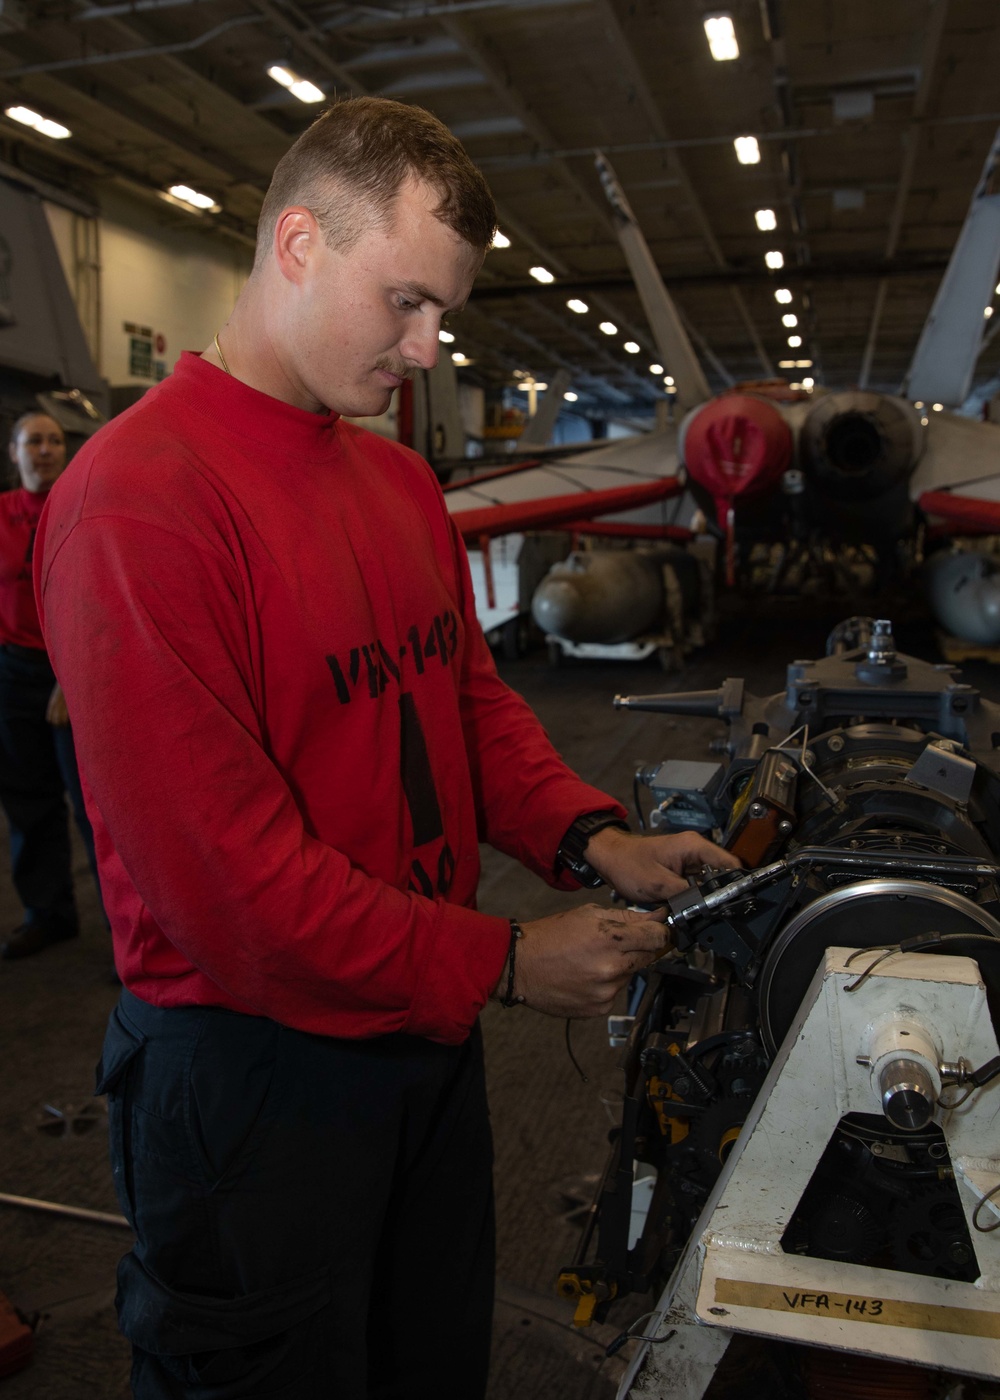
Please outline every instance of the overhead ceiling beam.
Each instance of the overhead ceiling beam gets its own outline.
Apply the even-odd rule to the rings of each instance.
[[[480,70],[511,112],[518,117],[526,131],[542,146],[551,146],[555,143],[548,129],[514,87],[509,75],[497,57],[491,52],[487,42],[480,41],[462,20],[446,17],[441,20],[444,29],[459,45]],[[591,213],[598,224],[608,231],[611,227],[610,218],[591,190],[565,161],[557,158],[551,163],[562,179],[573,191],[581,205]]]
[[[656,386],[637,374],[628,363],[617,361],[605,347],[591,336],[579,325],[566,321],[555,312],[551,305],[544,301],[532,299],[532,308],[554,323],[563,331],[571,335],[598,357],[601,362],[607,366],[609,372],[614,373],[631,382],[642,392],[654,396]]]
[[[609,156],[625,154],[654,154],[659,152],[732,145],[736,136],[754,134],[760,144],[827,138],[843,144],[844,134],[843,125],[824,127],[781,128],[774,130],[748,130],[744,127],[734,133],[661,140],[601,143],[601,150]],[[550,146],[512,154],[485,155],[478,160],[483,169],[513,170],[547,164],[554,160],[584,159],[593,157],[594,146],[561,148]],[[921,126],[928,127],[986,124],[995,129],[1000,119],[1000,109],[981,112],[924,117]],[[886,118],[879,120],[879,129],[907,128],[911,120]]]
[[[648,123],[658,141],[668,143],[671,138],[661,111],[654,97],[615,7],[610,0],[596,0],[596,7],[620,67],[639,102]],[[671,147],[667,152],[667,160],[672,174],[679,182],[701,236],[718,268],[728,268],[728,262],[711,226],[711,222],[677,150]],[[774,367],[765,349],[740,289],[733,286],[730,294],[765,373],[769,377],[774,376]]]
[[[917,159],[922,123],[929,99],[948,12],[948,0],[929,0],[930,10],[927,20],[921,60],[921,78],[914,97],[911,119],[903,137],[903,159],[897,191],[886,239],[885,261],[890,264],[897,253]],[[889,282],[883,277],[877,287],[869,330],[863,354],[858,382],[862,389],[869,384]]]
[[[363,30],[407,20],[420,20],[452,17],[457,14],[495,10],[529,9],[535,11],[552,8],[581,7],[588,0],[447,0],[444,4],[428,5],[419,0],[414,3],[381,9],[368,4],[360,15],[353,7],[345,6],[323,22],[323,28],[332,29],[350,26],[352,30]]]
[[[814,281],[891,279],[933,276],[947,267],[948,253],[932,255],[919,254],[887,263],[880,260],[868,262],[847,258],[815,263],[800,267],[788,266],[782,272],[782,285],[793,286]],[[626,272],[583,274],[569,273],[557,283],[543,285],[522,280],[476,284],[471,295],[475,300],[504,299],[534,291],[549,299],[554,295],[572,296],[580,292],[635,290],[633,279]],[[735,281],[744,286],[774,284],[774,274],[765,269],[741,268],[728,270],[715,269],[701,272],[673,273],[664,279],[668,289],[679,287],[721,287]]]
[[[83,171],[88,177],[111,180],[156,203],[162,216],[169,218],[171,206],[163,201],[160,188],[113,160],[88,151],[75,141],[70,149],[59,150],[58,163],[66,172],[70,169]],[[215,237],[223,236],[252,249],[255,245],[254,227],[244,225],[232,215],[208,216],[194,210],[188,212],[173,208],[177,225]],[[0,172],[13,180],[31,185],[44,198],[91,217],[96,216],[100,211],[80,195],[50,187],[49,182],[13,163],[0,162]],[[47,163],[52,164],[51,142],[26,130],[22,135],[19,130],[15,146],[36,149],[47,157]]]
[[[520,327],[501,318],[490,317],[490,325],[505,332],[509,336],[529,346],[532,350],[560,368],[566,369],[574,378],[574,382],[589,384],[589,392],[617,406],[633,401],[630,395],[606,381],[603,377],[593,374],[567,359],[551,346]]]
[[[532,109],[514,88],[509,76],[486,46],[470,33],[467,25],[458,20],[446,19],[442,22],[445,30],[475,62],[494,88],[531,136],[542,145],[553,144],[551,134]],[[553,164],[564,181],[572,188],[581,204],[592,212],[596,221],[604,228],[613,232],[614,228],[610,212],[588,186],[566,162],[557,160]],[[501,222],[546,260],[546,265],[561,277],[571,276],[570,269],[564,260],[543,247],[518,221],[507,215],[505,210]],[[619,309],[605,303],[606,314],[614,317],[616,322],[624,320]],[[645,340],[646,336],[634,330],[632,334]],[[625,366],[623,373],[635,375]]]
[[[501,229],[532,250],[549,269],[565,280],[551,290],[571,293],[575,286],[574,275],[567,264],[559,255],[539,241],[531,231],[504,206],[497,205],[498,219]],[[574,335],[615,372],[635,373],[627,366],[621,367],[602,345],[591,338],[581,328],[558,316],[547,302],[532,298],[532,306],[541,309],[562,329]],[[617,308],[603,298],[595,297],[595,302],[603,306],[606,314],[624,325],[626,321]],[[543,284],[522,284],[518,295],[542,290]],[[490,282],[489,287],[502,288],[501,295],[506,295],[506,285]],[[623,279],[621,286],[635,289],[631,279]],[[476,291],[485,292],[486,288],[481,282]],[[637,332],[636,339],[644,339]]]
[[[207,77],[190,62],[170,52],[150,56],[202,97],[206,104],[229,106],[234,119],[249,131],[259,133],[265,164],[264,168],[247,166],[235,161],[230,148],[225,150],[202,139],[199,134],[142,105],[134,97],[106,84],[95,85],[93,79],[77,81],[69,76],[50,80],[63,82],[87,99],[110,109],[153,136],[161,146],[166,142],[214,167],[222,177],[222,188],[238,182],[266,189],[273,163],[269,156],[276,142],[286,146],[289,138],[276,125],[251,111],[243,102],[215,80]],[[150,45],[152,36],[141,28],[114,16],[106,20],[109,29],[130,44]],[[133,170],[133,176],[142,182],[145,172]],[[0,81],[8,75],[0,71]]]
[[[309,18],[292,3],[279,4],[272,0],[249,0],[253,7],[279,30],[326,75],[333,78],[341,90],[356,95],[368,95],[369,89],[353,74],[329,54],[326,47],[329,41],[328,36],[315,26]]]
[[[180,169],[182,156],[192,157],[212,168],[216,175],[214,182],[220,189],[236,184],[245,184],[266,189],[267,178],[260,169],[248,167],[237,161],[232,154],[196,137],[192,131],[172,121],[159,112],[153,111],[111,86],[89,80],[83,85],[69,74],[50,77],[49,82],[66,86],[77,96],[100,104],[150,136],[155,143],[134,153],[143,161],[159,155],[162,160],[172,148],[180,154],[172,160],[176,168]],[[18,87],[10,87],[10,92],[23,101],[24,93]],[[131,174],[140,181],[146,176],[144,171],[132,169]],[[0,72],[0,85],[6,76]],[[272,139],[276,129],[271,128]]]
[[[194,38],[173,43],[153,44],[130,50],[96,52],[76,57],[35,63],[4,69],[0,75],[9,80],[35,75],[69,71],[114,63],[161,57],[195,50],[232,29],[262,23],[265,18],[261,15],[242,15],[224,21]]]

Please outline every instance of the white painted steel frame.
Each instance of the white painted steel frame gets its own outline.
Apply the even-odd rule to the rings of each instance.
[[[936,1109],[935,1120],[943,1130],[981,1272],[975,1284],[785,1254],[780,1240],[839,1122],[845,1114],[881,1111],[871,1069],[863,1062],[880,1030],[904,1017],[923,1026],[936,1041],[944,1060],[982,1064],[998,1055],[997,1039],[977,965],[968,958],[907,954],[888,959],[855,993],[845,991],[867,964],[864,954],[848,968],[849,949],[829,949],[653,1318],[645,1332],[663,1340],[642,1345],[621,1385],[619,1400],[629,1396],[700,1400],[734,1331],[910,1362],[988,1378],[1000,1377],[1000,1232],[980,1233],[971,1220],[986,1193],[1000,1185],[1000,1140],[996,1131],[1000,1080],[995,1080],[955,1110]],[[987,1222],[1000,1217],[1000,1203],[988,1201],[979,1212]]]

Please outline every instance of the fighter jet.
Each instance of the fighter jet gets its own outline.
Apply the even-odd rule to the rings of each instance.
[[[655,650],[669,669],[711,631],[712,573],[695,539],[714,541],[725,583],[747,592],[792,588],[853,589],[861,580],[874,591],[918,567],[923,536],[947,544],[926,569],[932,607],[949,633],[988,645],[1000,643],[1000,569],[992,556],[965,548],[968,534],[1000,533],[1000,427],[951,413],[968,395],[1000,260],[1000,196],[989,193],[1000,156],[998,132],[900,396],[857,389],[805,392],[779,380],[739,385],[715,397],[614,171],[602,155],[596,160],[625,254],[662,361],[674,378],[681,425],[554,464],[530,463],[459,485],[448,493],[449,506],[470,548],[480,616],[486,629],[501,627],[509,648],[529,605],[555,660],[565,654],[640,658]],[[542,576],[545,553],[525,551],[525,532],[556,529],[588,539],[588,549],[572,548]]]

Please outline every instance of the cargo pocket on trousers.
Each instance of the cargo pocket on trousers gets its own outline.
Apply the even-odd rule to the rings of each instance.
[[[185,1400],[243,1400],[303,1400],[304,1386],[315,1369],[319,1348],[318,1340],[309,1345],[309,1321],[331,1301],[329,1270],[326,1266],[305,1277],[249,1294],[226,1299],[177,1291],[150,1274],[132,1252],[119,1262],[117,1303],[120,1329],[136,1348],[156,1357],[163,1369],[185,1386]]]
[[[101,1057],[96,1069],[95,1096],[107,1095],[108,1103],[110,1157],[116,1193],[123,1212],[135,1230],[135,1218],[131,1178],[131,1114],[127,1090],[134,1061],[145,1045],[147,1037],[124,1019],[117,1006],[109,1019]]]

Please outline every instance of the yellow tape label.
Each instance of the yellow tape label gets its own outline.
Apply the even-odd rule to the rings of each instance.
[[[715,1284],[715,1298],[717,1303],[813,1317],[935,1331],[944,1333],[1000,1339],[1000,1314],[984,1310],[911,1302],[872,1296],[802,1291],[777,1285],[719,1277]]]

